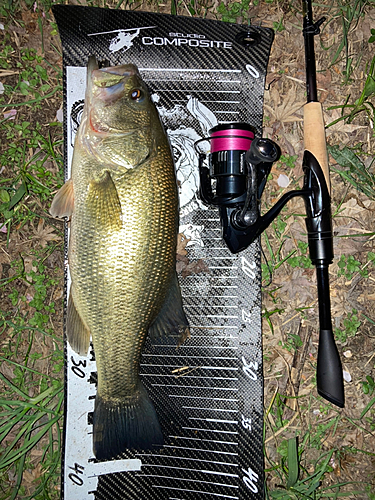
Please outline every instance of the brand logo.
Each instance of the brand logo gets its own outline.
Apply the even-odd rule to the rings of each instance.
[[[142,43],[145,45],[168,46],[186,46],[204,48],[217,48],[232,49],[232,43],[227,41],[217,40],[211,40],[207,39],[205,35],[193,33],[192,34],[174,33],[170,32],[167,37],[152,37],[146,36],[142,37]]]
[[[109,47],[109,51],[113,53],[118,51],[122,49],[125,51],[129,50],[133,45],[133,40],[140,34],[140,30],[156,28],[156,26],[148,27],[133,28],[127,29],[122,29],[104,32],[100,32],[91,34],[88,34],[88,36],[95,36],[116,33],[118,34],[111,39]]]
[[[168,37],[164,36],[150,37],[152,36],[144,36],[140,39],[142,44],[148,46],[152,45],[159,46],[173,46],[177,47],[184,46],[204,48],[215,48],[232,49],[232,42],[217,40],[208,40],[205,35],[193,33],[188,34],[169,32]],[[143,27],[126,29],[121,29],[110,31],[88,34],[88,36],[96,36],[100,35],[117,34],[110,39],[109,51],[112,53],[116,52],[120,50],[127,51],[133,46],[133,40],[140,34],[141,30],[157,28],[156,26],[151,26],[147,27]]]

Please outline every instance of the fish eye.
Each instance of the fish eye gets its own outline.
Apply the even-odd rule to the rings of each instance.
[[[135,89],[131,92],[130,96],[132,100],[139,102],[143,100],[144,98],[144,94],[142,90],[140,89]]]

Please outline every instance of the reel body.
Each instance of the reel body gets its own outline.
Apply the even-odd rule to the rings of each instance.
[[[273,164],[280,156],[280,149],[272,140],[261,138],[255,138],[256,130],[250,124],[240,122],[218,125],[209,131],[210,137],[196,142],[194,146],[203,141],[210,141],[211,150],[208,156],[208,167],[205,154],[199,152],[200,198],[204,204],[218,207],[223,231],[223,238],[232,253],[236,253],[248,247],[264,229],[259,232],[258,223],[260,216],[260,199]]]

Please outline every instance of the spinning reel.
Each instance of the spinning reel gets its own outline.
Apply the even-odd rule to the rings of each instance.
[[[195,147],[201,142],[210,140],[211,149],[206,166],[206,154],[199,153],[200,197],[204,204],[218,207],[223,231],[223,238],[232,253],[237,253],[248,247],[271,223],[290,199],[297,196],[302,196],[305,202],[307,217],[306,221],[309,239],[309,245],[312,262],[316,265],[323,262],[330,264],[333,258],[330,204],[330,199],[323,173],[315,157],[306,150],[303,165],[304,175],[304,187],[300,190],[293,190],[285,193],[275,205],[264,215],[260,215],[260,200],[273,164],[280,156],[280,149],[276,143],[267,138],[255,138],[255,128],[245,123],[233,123],[214,127],[210,131],[210,137],[196,142]]]

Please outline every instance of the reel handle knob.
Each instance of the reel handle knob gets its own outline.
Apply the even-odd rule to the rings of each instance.
[[[280,149],[278,145],[273,141],[269,139],[265,138],[255,138],[252,142],[250,148],[247,152],[245,157],[247,162],[253,165],[257,165],[260,163],[272,163],[278,160],[280,156]]]

